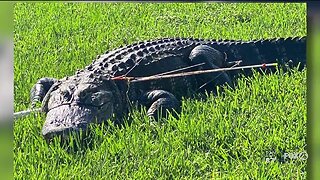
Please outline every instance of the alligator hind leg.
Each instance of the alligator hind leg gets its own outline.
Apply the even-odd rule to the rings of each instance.
[[[31,107],[34,108],[38,102],[42,102],[43,99],[48,91],[55,82],[57,82],[57,79],[53,78],[46,77],[38,80],[36,84],[31,88],[30,95]]]
[[[139,103],[148,107],[147,115],[152,119],[158,120],[161,116],[166,118],[168,116],[168,112],[173,113],[173,115],[177,115],[176,113],[180,112],[180,103],[177,99],[172,93],[162,90],[154,90],[146,92],[141,98],[140,97]]]
[[[205,45],[199,45],[192,50],[189,56],[189,58],[193,64],[206,63],[197,70],[203,70],[214,69],[222,67],[225,67],[225,63],[224,55],[219,51],[209,46]],[[232,82],[230,78],[226,72],[218,72],[214,73],[197,75],[197,79],[199,82],[200,88],[207,86],[212,87],[210,88],[206,87],[205,89],[209,90],[210,91],[214,90],[215,85],[221,85],[225,83],[232,87]]]

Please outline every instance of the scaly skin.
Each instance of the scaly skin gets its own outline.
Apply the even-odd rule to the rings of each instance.
[[[131,103],[137,103],[147,107],[149,117],[157,119],[159,111],[165,116],[167,111],[179,110],[181,97],[190,96],[196,92],[211,91],[218,85],[226,83],[232,86],[232,81],[241,73],[250,74],[251,70],[206,74],[153,81],[139,82],[131,84],[124,80],[113,78],[118,76],[138,77],[149,76],[195,65],[202,63],[202,65],[187,70],[211,69],[230,66],[230,62],[242,60],[241,65],[248,65],[277,62],[281,65],[289,64],[296,67],[299,62],[302,70],[306,63],[306,37],[300,38],[284,38],[265,40],[248,41],[208,40],[184,38],[166,38],[140,42],[119,48],[98,56],[92,63],[73,75],[59,80],[52,78],[41,78],[31,90],[31,100],[33,105],[38,101],[42,101],[42,111],[48,114],[43,127],[42,133],[46,139],[50,139],[54,136],[60,135],[64,137],[73,131],[86,130],[89,123],[100,123],[110,118],[115,122],[121,123],[123,115],[127,113]],[[212,80],[214,80],[199,91],[199,87]]]

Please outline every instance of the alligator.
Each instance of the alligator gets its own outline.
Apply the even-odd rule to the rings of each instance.
[[[190,97],[196,93],[201,93],[206,91],[214,92],[217,86],[226,85],[234,88],[234,81],[241,73],[249,75],[253,70],[243,70],[227,71],[179,77],[137,82],[132,83],[128,77],[138,78],[171,73],[232,67],[239,65],[251,65],[265,63],[277,62],[282,69],[296,67],[303,69],[306,65],[306,36],[303,37],[296,37],[265,39],[248,41],[234,40],[212,40],[188,38],[162,38],[139,42],[114,49],[96,57],[91,63],[81,70],[77,70],[75,74],[59,79],[48,77],[39,79],[31,89],[30,96],[33,107],[40,102],[42,112],[46,113],[46,118],[42,130],[42,134],[47,140],[57,136],[67,137],[72,132],[87,130],[90,123],[102,123],[109,119],[116,123],[122,123],[125,115],[129,113],[131,106],[138,105],[147,108],[147,114],[153,121],[162,116],[166,116],[169,112],[180,112],[181,97]],[[276,68],[268,68],[272,73]]]

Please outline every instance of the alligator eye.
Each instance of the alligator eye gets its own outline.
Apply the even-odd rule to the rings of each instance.
[[[81,101],[83,103],[88,103],[92,100],[90,100],[93,93],[97,91],[97,90],[96,86],[92,85],[84,84],[80,84],[76,91],[73,94],[77,97],[74,97],[78,100],[76,101]]]
[[[112,93],[107,91],[100,91],[92,94],[91,103],[92,104],[96,106],[101,106],[106,103],[114,101],[113,100]]]
[[[69,91],[62,91],[61,93],[64,99],[66,100],[70,100],[71,96]]]
[[[69,92],[67,91],[62,91],[61,94],[65,97],[69,95]]]

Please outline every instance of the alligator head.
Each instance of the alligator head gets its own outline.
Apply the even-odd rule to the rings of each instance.
[[[120,94],[118,89],[114,82],[110,78],[106,78],[96,74],[90,73],[91,74],[80,76],[72,76],[61,80],[52,86],[43,101],[42,110],[47,113],[47,116],[42,131],[43,136],[48,140],[55,136],[62,136],[63,140],[67,138],[71,132],[78,132],[81,130],[87,130],[89,123],[100,123],[112,117],[116,112],[116,110],[121,110],[119,106],[122,104]]]

